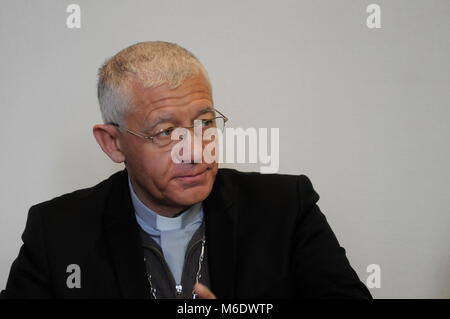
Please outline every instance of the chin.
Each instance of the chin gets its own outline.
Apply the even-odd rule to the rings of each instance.
[[[210,193],[211,191],[211,187],[205,185],[205,186],[198,187],[194,187],[190,189],[184,190],[176,200],[178,203],[184,206],[190,206],[202,201],[206,199]]]
[[[211,169],[206,171],[204,176],[196,180],[186,180],[174,179],[172,182],[172,189],[173,189],[171,198],[173,202],[183,206],[190,206],[204,200],[208,197],[212,190],[217,170]]]
[[[197,185],[190,187],[179,187],[180,185],[174,189],[171,197],[172,201],[182,206],[190,206],[195,204],[204,200],[208,197],[211,192],[213,184],[210,180],[208,183]]]

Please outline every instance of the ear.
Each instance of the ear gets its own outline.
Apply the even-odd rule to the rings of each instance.
[[[100,146],[103,151],[116,163],[121,163],[125,161],[125,156],[121,149],[120,145],[119,136],[119,132],[117,128],[111,125],[102,124],[98,124],[93,127],[93,134],[97,142]]]

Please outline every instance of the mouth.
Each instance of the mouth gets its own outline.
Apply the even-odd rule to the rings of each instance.
[[[206,172],[210,170],[210,168],[207,168],[201,172],[196,174],[180,176],[175,177],[175,179],[186,183],[197,183],[203,181],[206,176]]]

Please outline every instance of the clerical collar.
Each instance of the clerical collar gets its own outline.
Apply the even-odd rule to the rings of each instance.
[[[144,229],[147,233],[151,233],[155,231],[167,231],[183,229],[188,225],[203,220],[202,202],[193,205],[176,217],[166,217],[158,214],[146,206],[138,197],[134,190],[130,177],[128,177],[128,181],[130,190],[131,198],[138,220],[142,221],[145,226]]]

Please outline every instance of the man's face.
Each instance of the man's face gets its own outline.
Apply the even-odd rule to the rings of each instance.
[[[211,191],[218,168],[217,161],[211,164],[203,163],[183,163],[177,164],[172,160],[171,149],[174,143],[167,147],[161,147],[152,142],[124,132],[120,137],[121,150],[125,156],[125,163],[137,194],[144,203],[152,209],[161,214],[171,215],[205,199]],[[167,84],[152,88],[144,88],[139,82],[132,80],[130,89],[135,107],[126,119],[128,129],[147,135],[151,135],[159,130],[174,126],[192,126],[194,120],[200,118],[202,109],[213,106],[211,90],[203,76],[196,76],[187,80],[180,86],[175,89],[169,89]]]

